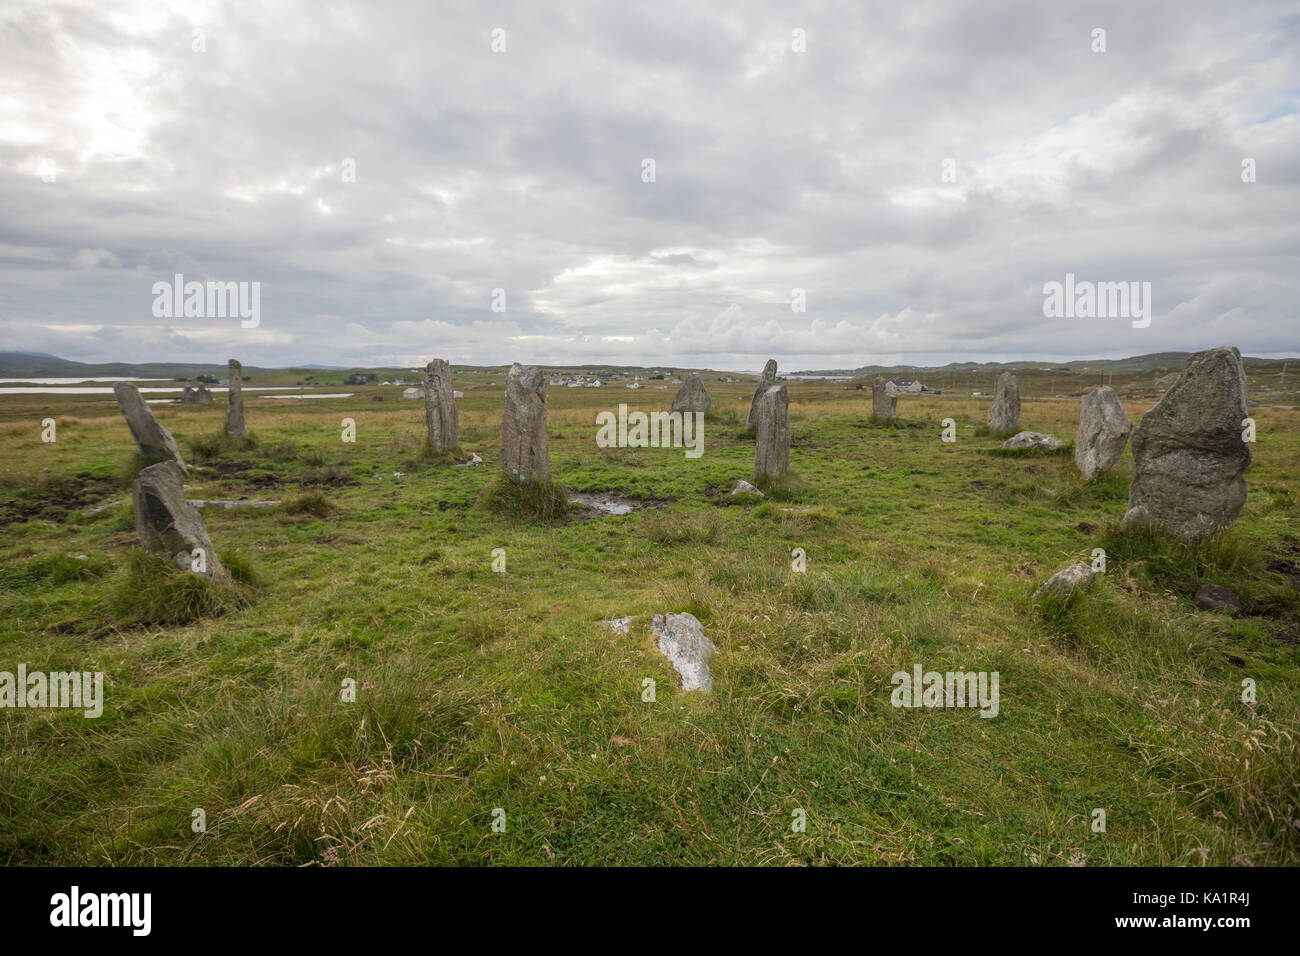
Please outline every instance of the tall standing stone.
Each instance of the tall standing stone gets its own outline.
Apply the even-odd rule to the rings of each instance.
[[[143,549],[147,553],[161,556],[179,570],[201,574],[210,582],[220,583],[229,579],[229,574],[219,560],[197,509],[185,497],[182,471],[175,462],[166,461],[144,468],[132,486],[135,528]]]
[[[1081,402],[1074,454],[1076,464],[1085,478],[1091,479],[1111,468],[1120,457],[1127,443],[1132,426],[1114,390],[1108,386],[1099,386],[1088,393]]]
[[[880,378],[876,378],[872,385],[872,403],[873,417],[881,421],[893,421],[897,416],[896,406],[897,400],[896,394],[889,389],[886,382]]]
[[[508,476],[518,482],[548,481],[550,477],[546,430],[547,402],[547,379],[539,368],[516,363],[511,366],[506,382],[505,405],[502,422],[502,470]]]
[[[757,423],[755,473],[757,479],[776,479],[790,471],[790,458],[791,436],[788,418],[788,399],[785,385],[769,387],[759,399],[756,419]]]
[[[249,433],[244,421],[242,394],[242,364],[234,359],[229,359],[228,364],[228,406],[226,424],[226,434],[231,437],[238,438],[246,438]]]
[[[434,359],[427,364],[424,391],[427,433],[431,449],[436,455],[458,447],[458,412],[451,385],[451,368],[445,359]]]
[[[708,414],[711,409],[711,399],[698,373],[691,373],[676,394],[672,403],[671,410],[675,412]]]
[[[1243,439],[1244,420],[1247,416],[1246,379],[1239,350],[1232,347],[1219,347],[1191,355],[1176,382],[1152,409],[1143,415],[1131,438],[1135,467],[1125,524],[1163,526],[1178,535],[1193,540],[1211,531],[1230,525],[1239,516],[1248,494],[1244,473],[1252,458],[1249,446]]]
[[[758,405],[765,392],[776,384],[777,370],[777,363],[775,359],[769,359],[765,365],[763,372],[754,392],[746,423],[746,428],[755,427],[757,422]]]
[[[1020,426],[1020,398],[1017,379],[1009,372],[1004,372],[999,377],[996,383],[993,403],[988,414],[987,421],[988,428],[994,432],[1018,431]]]
[[[115,399],[125,418],[140,452],[144,457],[152,459],[171,459],[182,467],[186,467],[180,451],[173,437],[167,429],[158,422],[152,411],[135,386],[128,382],[119,382],[114,385]]]

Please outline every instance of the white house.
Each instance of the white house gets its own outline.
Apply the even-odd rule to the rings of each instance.
[[[898,379],[892,379],[886,383],[886,390],[888,394],[917,394],[922,392],[924,387],[918,380]]]

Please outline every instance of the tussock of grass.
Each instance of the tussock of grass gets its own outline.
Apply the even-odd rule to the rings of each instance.
[[[1010,449],[998,447],[983,450],[983,453],[994,457],[1007,458],[1073,458],[1074,450],[1073,442],[1069,442],[1055,448],[1031,447]]]
[[[306,486],[318,485],[335,486],[355,483],[356,479],[351,470],[344,465],[334,463],[307,469],[301,474],[301,485]]]
[[[807,484],[792,472],[788,472],[778,478],[772,479],[765,476],[757,476],[751,482],[769,498],[776,501],[791,501],[807,490]]]
[[[87,555],[85,559],[66,554],[59,554],[40,558],[0,570],[0,588],[12,588],[39,585],[53,586],[76,581],[90,581],[104,576],[112,570],[112,563],[100,555]]]
[[[327,517],[335,513],[339,509],[325,495],[318,491],[311,491],[302,493],[281,502],[276,508],[277,512],[288,515],[308,515],[318,517]]]
[[[705,417],[705,424],[730,428],[737,428],[743,425],[743,420],[737,411],[731,408],[713,408]]]
[[[564,515],[569,509],[566,489],[554,481],[520,483],[503,474],[499,474],[485,489],[481,499],[483,506],[493,513],[508,518],[519,520],[550,520]]]
[[[168,459],[161,457],[147,456],[137,451],[131,454],[124,465],[118,479],[120,487],[125,490],[130,488],[144,468]]]
[[[110,601],[112,622],[118,627],[182,625],[206,618],[219,617],[247,606],[251,601],[251,593],[257,582],[250,564],[235,553],[223,553],[218,557],[231,574],[232,582],[216,586],[199,575],[178,570],[162,558],[136,551],[129,557],[126,577]]]
[[[643,522],[643,528],[647,537],[656,543],[668,545],[687,543],[713,543],[722,529],[723,524],[719,516],[714,513],[707,513],[688,515],[668,513],[657,513],[647,516]]]
[[[418,460],[425,464],[435,466],[449,466],[469,461],[473,457],[470,453],[463,451],[459,445],[435,453],[426,434],[419,453]]]
[[[206,461],[219,459],[231,454],[256,448],[261,443],[253,433],[243,438],[237,438],[220,431],[188,437],[186,443],[190,458],[195,461]]]

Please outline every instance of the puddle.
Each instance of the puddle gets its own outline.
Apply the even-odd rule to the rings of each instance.
[[[569,494],[568,503],[579,505],[598,515],[623,516],[652,507],[652,503],[647,501],[638,499],[622,498],[606,494],[584,493]]]

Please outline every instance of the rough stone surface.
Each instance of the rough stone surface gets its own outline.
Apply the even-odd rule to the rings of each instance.
[[[635,616],[624,616],[624,617],[601,620],[599,623],[607,627],[616,633],[621,634],[628,634],[632,623],[635,619]]]
[[[1206,610],[1223,611],[1238,613],[1242,611],[1243,607],[1237,595],[1229,588],[1214,584],[1204,584],[1199,587],[1194,596],[1194,602],[1198,608]]]
[[[759,402],[768,389],[776,385],[777,369],[776,359],[769,359],[765,365],[763,372],[754,392],[746,423],[746,428],[756,427]]]
[[[756,422],[757,431],[756,436],[755,472],[757,478],[776,479],[790,471],[791,434],[788,419],[788,399],[785,385],[769,387],[759,401]]]
[[[1005,449],[1039,448],[1044,449],[1056,449],[1062,445],[1062,441],[1054,436],[1033,431],[1023,431],[1004,441],[1001,447]]]
[[[544,481],[551,479],[546,431],[547,403],[547,380],[540,368],[514,363],[508,374],[505,393],[505,405],[502,423],[502,470],[508,477],[521,482]]]
[[[733,496],[738,495],[754,495],[760,497],[765,497],[762,491],[749,482],[743,479],[739,479],[735,487],[730,494]]]
[[[650,629],[658,639],[658,649],[673,665],[682,676],[682,690],[712,690],[712,680],[708,668],[708,663],[716,649],[714,645],[704,633],[700,621],[691,614],[683,612],[675,614],[655,615]]]
[[[987,418],[987,425],[990,430],[996,432],[1018,431],[1020,422],[1020,399],[1017,379],[1009,372],[1004,372],[998,378],[994,393],[994,399]]]
[[[234,359],[229,359],[228,364],[228,379],[229,383],[226,428],[226,434],[231,437],[244,438],[248,436],[248,430],[245,424],[242,397],[242,364]]]
[[[458,413],[451,385],[451,371],[449,363],[443,359],[434,359],[427,364],[424,391],[427,434],[431,449],[436,455],[458,447]]]
[[[193,404],[211,404],[214,400],[212,393],[205,387],[201,385],[195,387],[185,386],[179,399],[180,403]]]
[[[691,373],[676,394],[672,403],[671,410],[675,412],[708,414],[711,409],[711,399],[700,376],[696,373]]]
[[[1128,441],[1133,426],[1114,391],[1110,386],[1100,386],[1087,393],[1081,404],[1074,451],[1076,465],[1085,478],[1092,479],[1111,468],[1120,457]]]
[[[194,549],[203,549],[205,566],[202,576],[216,584],[229,579],[228,573],[219,560],[197,510],[185,497],[182,471],[175,462],[166,461],[144,468],[133,484],[132,491],[136,532],[146,553],[160,555],[179,570],[192,572]]]
[[[142,455],[154,459],[171,459],[183,467],[185,463],[178,447],[171,433],[158,422],[152,411],[135,386],[128,382],[119,382],[114,385],[115,398]]]
[[[1239,351],[1231,347],[1220,347],[1191,355],[1178,379],[1154,407],[1143,416],[1133,434],[1134,475],[1124,524],[1161,526],[1190,540],[1231,524],[1239,515],[1248,495],[1244,473],[1251,460],[1250,445],[1242,440],[1243,421],[1247,416],[1246,381]]]
[[[895,393],[888,388],[887,384],[883,379],[877,378],[872,385],[872,401],[873,417],[882,421],[890,421],[895,419],[897,415],[897,398]]]
[[[1070,566],[1056,573],[1035,592],[1033,599],[1037,600],[1049,596],[1054,596],[1061,599],[1069,598],[1075,589],[1091,580],[1095,573],[1089,564],[1081,562]]]
[[[402,395],[402,400],[421,400],[426,396],[423,387],[408,387],[403,390]]]

